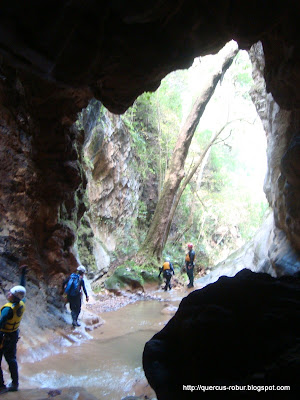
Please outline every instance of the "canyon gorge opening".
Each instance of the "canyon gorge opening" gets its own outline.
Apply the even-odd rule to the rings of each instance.
[[[274,316],[261,325],[262,331],[268,333],[279,352],[264,352],[266,359],[251,357],[251,343],[246,326],[229,317],[246,300],[234,284],[235,301],[223,308],[210,306],[196,314],[212,324],[204,324],[207,330],[199,329],[199,336],[205,341],[212,331],[220,332],[221,316],[214,310],[219,309],[226,322],[227,332],[234,332],[238,326],[244,327],[243,366],[237,379],[237,368],[228,368],[225,382],[255,382],[262,385],[273,381],[293,386],[297,384],[299,368],[299,328],[292,323],[299,317],[299,282],[297,276],[299,269],[299,118],[299,43],[297,37],[299,5],[293,1],[240,2],[236,1],[194,2],[170,1],[140,4],[113,2],[80,4],[76,2],[25,2],[1,2],[0,30],[1,166],[0,237],[2,301],[5,292],[17,279],[18,265],[26,261],[31,267],[28,279],[28,295],[39,303],[38,315],[35,305],[28,303],[30,318],[23,320],[28,344],[34,346],[34,341],[30,336],[30,326],[35,325],[38,333],[61,325],[60,281],[78,265],[73,249],[76,228],[85,210],[84,197],[86,179],[81,168],[80,151],[84,141],[81,133],[73,130],[77,114],[95,97],[112,112],[122,115],[142,92],[156,90],[164,76],[176,69],[189,67],[195,57],[216,53],[229,40],[234,39],[241,49],[249,50],[255,44],[261,41],[265,59],[262,65],[259,50],[254,48],[253,59],[266,85],[260,114],[268,139],[268,169],[266,193],[272,212],[268,237],[257,246],[252,259],[259,268],[255,276],[245,274],[224,282],[224,294],[233,281],[243,285],[244,290],[263,290],[262,302],[271,306],[268,315]],[[151,362],[157,362],[154,349],[149,345],[144,363],[147,378],[156,392],[159,400],[166,399],[167,380],[161,378],[172,374],[172,365],[168,362],[159,378],[151,373]],[[181,344],[187,332],[181,332],[180,324],[172,330],[168,328],[153,342],[160,345],[162,354],[166,349],[165,332]],[[206,382],[214,383],[215,370],[208,356],[203,368],[194,360],[193,368],[198,378],[205,370]],[[219,360],[229,360],[224,341],[215,350]],[[188,315],[198,301],[194,294],[185,304],[190,311],[178,313]],[[173,397],[183,399],[185,395],[174,382]],[[268,342],[261,334],[254,343],[258,350]],[[273,271],[275,278],[260,276],[259,271]],[[223,363],[219,369],[221,383],[224,376]],[[237,355],[240,349],[233,345],[230,351]],[[242,361],[232,357],[237,366]],[[252,315],[251,321],[255,322],[258,315]],[[289,324],[285,319],[284,315],[289,315]]]

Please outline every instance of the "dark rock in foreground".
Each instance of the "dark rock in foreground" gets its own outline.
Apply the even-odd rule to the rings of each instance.
[[[244,269],[233,278],[221,277],[218,281],[192,293],[183,299],[176,314],[162,330],[146,343],[143,355],[143,367],[149,383],[155,391],[159,400],[178,399],[205,396],[202,390],[198,391],[183,390],[183,386],[212,385],[220,387],[238,385],[240,391],[242,386],[252,385],[254,395],[258,392],[258,386],[273,385],[290,385],[291,391],[285,391],[285,398],[291,398],[300,387],[299,382],[300,328],[298,323],[300,315],[300,278],[292,277],[274,278],[267,274],[257,273]],[[222,389],[222,397],[230,391]]]

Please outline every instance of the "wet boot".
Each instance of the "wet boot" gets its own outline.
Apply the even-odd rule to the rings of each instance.
[[[18,384],[11,382],[7,387],[7,391],[12,392],[18,391]]]

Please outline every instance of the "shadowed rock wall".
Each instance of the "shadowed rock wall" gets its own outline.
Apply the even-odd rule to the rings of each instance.
[[[176,314],[162,330],[146,343],[143,355],[144,370],[149,383],[154,389],[159,400],[200,398],[212,394],[221,398],[232,398],[234,390],[223,389],[235,385],[239,386],[238,392],[246,393],[248,387],[281,386],[290,385],[290,390],[284,392],[286,398],[295,399],[300,387],[298,378],[299,368],[299,343],[300,331],[295,322],[299,318],[300,308],[299,296],[300,280],[293,277],[272,278],[269,274],[255,273],[245,269],[233,277],[221,277],[218,281],[192,293],[183,299]],[[184,390],[184,385],[200,386],[204,387],[215,386],[215,390]],[[247,393],[255,396],[258,390],[252,389]]]

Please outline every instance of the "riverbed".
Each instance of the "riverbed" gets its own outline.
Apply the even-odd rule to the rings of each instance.
[[[189,290],[173,290],[169,292],[158,291],[156,300],[146,300],[127,305],[117,310],[100,314],[106,323],[88,334],[92,335],[90,340],[79,341],[71,346],[63,347],[60,353],[52,355],[39,361],[31,362],[22,362],[20,366],[20,388],[49,388],[53,389],[74,386],[81,386],[100,400],[120,400],[124,397],[131,395],[142,395],[141,391],[146,390],[155,397],[154,393],[150,387],[144,389],[147,385],[142,366],[142,355],[145,343],[157,332],[161,330],[174,314],[182,298],[190,292]],[[75,328],[79,331],[85,327]]]

